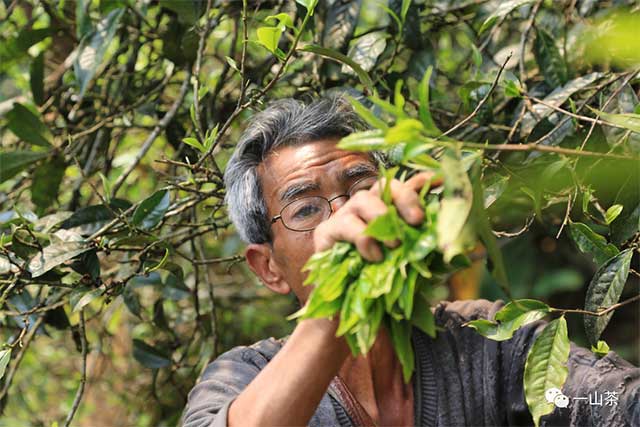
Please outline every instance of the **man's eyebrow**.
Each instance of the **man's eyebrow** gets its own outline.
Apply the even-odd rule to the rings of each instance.
[[[346,169],[341,173],[340,179],[343,181],[347,181],[354,178],[358,178],[369,175],[375,175],[378,173],[378,169],[373,165],[369,163],[360,163],[356,165]]]
[[[301,183],[294,184],[288,187],[281,193],[280,197],[280,201],[283,203],[289,202],[299,196],[312,191],[316,191],[320,189],[320,185],[318,183],[310,182],[303,182]]]

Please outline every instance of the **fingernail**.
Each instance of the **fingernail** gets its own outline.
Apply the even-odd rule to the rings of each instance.
[[[424,213],[423,212],[421,209],[417,208],[413,208],[411,212],[412,212],[412,217],[414,218],[414,222],[420,222],[423,218]]]
[[[373,257],[371,257],[374,262],[378,262],[383,260],[383,254],[380,248],[376,245],[375,244],[372,248],[372,250],[370,252],[372,256]]]

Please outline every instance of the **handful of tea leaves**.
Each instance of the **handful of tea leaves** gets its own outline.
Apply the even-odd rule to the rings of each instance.
[[[435,336],[436,328],[429,301],[433,299],[434,291],[455,268],[453,264],[459,264],[459,256],[447,264],[438,248],[437,224],[440,201],[434,196],[424,197],[428,186],[421,195],[425,216],[424,222],[418,227],[411,226],[401,218],[391,200],[389,185],[383,190],[383,199],[389,210],[371,222],[364,232],[379,241],[399,240],[401,244],[392,250],[383,246],[384,260],[375,264],[364,260],[352,244],[343,242],[336,243],[331,249],[314,254],[303,268],[309,272],[304,285],[315,285],[306,305],[289,318],[325,318],[339,314],[340,320],[336,335],[344,337],[354,355],[367,353],[373,344],[381,325],[385,324],[391,336],[393,345],[402,366],[404,381],[408,382],[414,369],[414,356],[411,344],[412,326],[416,326],[431,336]]]

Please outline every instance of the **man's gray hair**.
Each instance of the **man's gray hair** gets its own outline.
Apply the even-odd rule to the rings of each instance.
[[[270,222],[257,169],[260,163],[272,152],[281,147],[301,144],[326,139],[339,139],[352,133],[367,129],[367,125],[355,112],[347,101],[343,97],[320,98],[308,104],[294,99],[285,99],[273,102],[264,110],[253,117],[240,139],[227,165],[224,177],[227,203],[230,217],[242,239],[248,243],[266,243],[271,241]],[[383,162],[382,153],[372,153],[372,161]]]

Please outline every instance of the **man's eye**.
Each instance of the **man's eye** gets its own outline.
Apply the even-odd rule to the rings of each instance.
[[[294,220],[295,219],[304,219],[314,215],[318,213],[320,209],[317,205],[309,204],[308,205],[304,205],[296,210],[293,215]]]

